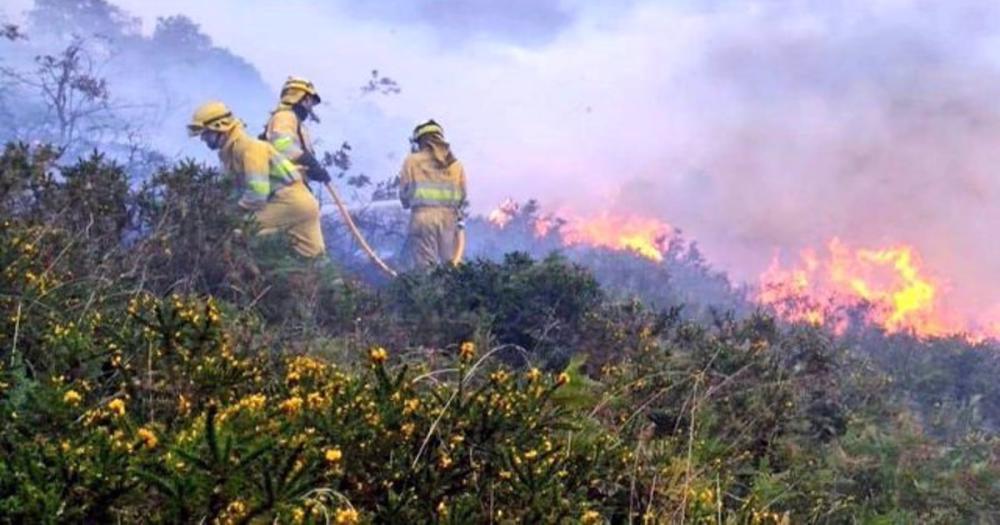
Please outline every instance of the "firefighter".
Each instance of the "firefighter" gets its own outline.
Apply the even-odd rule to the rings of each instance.
[[[432,119],[415,127],[411,137],[411,152],[404,161],[400,174],[399,198],[403,207],[412,210],[404,254],[410,267],[415,269],[426,268],[435,264],[458,262],[462,211],[466,200],[466,179],[463,165],[454,157],[449,144],[445,141],[442,127]]]
[[[247,135],[243,125],[222,102],[212,101],[197,108],[188,127],[191,137],[199,136],[210,149],[218,151],[222,166],[235,180],[240,193],[237,205],[247,211],[253,213],[260,227],[260,236],[283,231],[288,235],[296,252],[306,258],[320,257],[326,252],[320,225],[319,204],[306,187],[296,166],[281,154],[270,144]]]
[[[265,127],[265,131],[260,138],[269,142],[282,154],[294,163],[307,178],[322,183],[329,183],[331,178],[327,170],[316,158],[308,128],[304,125],[307,118],[319,122],[313,111],[314,107],[321,102],[321,98],[311,82],[299,77],[289,77],[282,87],[279,105],[273,110]]]

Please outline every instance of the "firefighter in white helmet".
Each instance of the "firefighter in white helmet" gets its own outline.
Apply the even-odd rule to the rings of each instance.
[[[283,85],[278,106],[272,111],[261,138],[271,143],[277,150],[294,163],[307,178],[322,183],[329,183],[331,179],[327,169],[317,160],[308,128],[305,124],[306,119],[318,120],[313,111],[314,107],[321,102],[321,98],[311,81],[298,77],[289,77]]]
[[[457,263],[460,256],[459,242],[459,229],[463,227],[461,221],[461,213],[466,200],[466,177],[462,163],[455,158],[448,143],[444,139],[442,127],[432,119],[417,126],[411,136],[411,152],[405,159],[399,175],[400,184],[399,191],[400,201],[404,208],[412,210],[406,245],[406,256],[411,267],[424,268],[436,264]]]
[[[243,125],[222,102],[213,101],[204,104],[195,111],[187,128],[192,137],[199,136],[209,148],[218,152],[223,167],[235,180],[240,193],[238,206],[253,213],[261,229],[259,233],[263,235],[284,232],[288,235],[296,252],[307,258],[320,257],[326,252],[320,225],[319,204],[306,187],[296,166],[268,143],[247,135]]]

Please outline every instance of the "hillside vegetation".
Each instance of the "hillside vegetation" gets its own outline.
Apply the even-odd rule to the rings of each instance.
[[[63,522],[380,523],[990,523],[1000,515],[997,360],[994,348],[954,339],[926,341],[858,326],[841,338],[815,327],[782,324],[762,313],[699,320],[683,315],[683,305],[657,310],[599,283],[585,267],[556,255],[539,260],[519,253],[374,285],[337,271],[338,265],[313,265],[288,257],[280,241],[254,239],[252,226],[223,205],[230,189],[216,171],[192,164],[174,165],[138,187],[100,153],[63,167],[51,149],[10,144],[0,158],[0,517],[3,523]],[[629,255],[595,251],[595,264],[605,269]]]

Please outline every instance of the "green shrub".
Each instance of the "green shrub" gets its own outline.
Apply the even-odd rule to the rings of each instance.
[[[555,256],[538,262],[521,254],[403,277],[381,290],[328,267],[299,261],[280,238],[257,238],[251,223],[223,205],[229,184],[217,172],[186,163],[161,172],[141,188],[131,189],[117,167],[96,155],[73,166],[57,167],[53,151],[8,145],[0,165],[0,522],[437,523],[594,523],[989,522],[1000,513],[1000,444],[989,423],[996,415],[995,352],[957,338],[927,341],[856,329],[843,338],[817,327],[786,326],[764,315],[713,315],[713,322],[695,321],[678,307],[661,312],[603,291],[585,269]]]

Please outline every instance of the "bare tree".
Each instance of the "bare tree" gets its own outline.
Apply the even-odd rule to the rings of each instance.
[[[135,108],[113,101],[107,80],[99,74],[100,65],[83,39],[76,38],[59,53],[35,56],[35,70],[26,72],[7,66],[0,68],[0,75],[9,88],[37,98],[40,103],[42,115],[31,115],[20,120],[31,136],[48,141],[62,149],[78,152],[97,144],[112,142],[120,138],[134,139],[136,128],[121,116],[121,112]]]
[[[380,74],[378,70],[371,70],[371,77],[366,84],[361,87],[362,95],[377,93],[384,95],[398,94],[401,92],[401,88],[397,82],[391,78]]]
[[[13,41],[19,40],[27,38],[25,34],[21,32],[20,27],[14,24],[5,23],[0,26],[0,38],[4,38]]]
[[[12,121],[12,114],[8,105],[8,95],[12,88],[8,80],[0,78],[0,117],[8,122]],[[27,38],[21,30],[19,26],[7,23],[0,24],[0,38],[8,40],[12,42],[19,40],[24,40]]]

